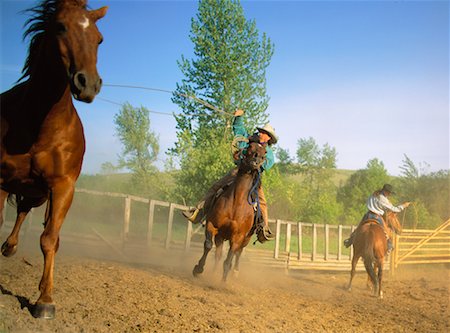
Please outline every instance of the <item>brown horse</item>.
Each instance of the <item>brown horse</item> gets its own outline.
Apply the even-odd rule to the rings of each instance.
[[[204,252],[198,263],[194,268],[193,275],[196,276],[203,272],[207,256],[213,245],[213,238],[216,246],[216,264],[220,261],[222,253],[223,242],[229,240],[230,246],[227,257],[223,264],[223,281],[226,281],[227,276],[231,267],[233,258],[235,255],[235,271],[239,271],[239,260],[243,249],[249,242],[253,233],[253,229],[255,212],[249,196],[252,187],[260,185],[254,181],[259,182],[259,170],[265,159],[266,152],[265,147],[258,143],[252,142],[248,147],[243,159],[241,161],[235,181],[229,186],[217,200],[207,215],[206,220],[205,233]]]
[[[387,242],[386,233],[383,227],[375,220],[367,220],[360,226],[358,231],[355,235],[353,243],[354,253],[352,260],[352,266],[350,280],[348,285],[348,289],[350,292],[352,281],[354,276],[357,263],[360,257],[363,258],[366,271],[373,286],[374,295],[383,298],[382,286],[383,266],[385,256],[387,252]],[[388,212],[386,215],[386,221],[388,228],[393,230],[397,233],[401,233],[401,226],[398,220],[396,213],[392,212]],[[392,232],[388,232],[391,239],[392,237]]]
[[[72,95],[78,100],[91,103],[101,87],[101,81],[96,68],[98,46],[102,41],[102,36],[96,26],[96,21],[106,15],[107,7],[90,11],[86,9],[86,0],[46,0],[30,10],[32,18],[27,21],[28,28],[24,34],[31,38],[28,54],[21,80],[25,80],[1,95],[1,177],[0,182],[2,203],[0,208],[3,209],[5,191],[11,197],[15,195],[17,207],[17,217],[13,230],[1,248],[2,254],[8,257],[16,252],[20,227],[30,209],[47,203],[43,233],[39,239],[44,258],[43,274],[39,285],[40,295],[36,303],[30,310],[34,317],[53,318],[56,313],[52,298],[54,259],[59,246],[59,232],[73,199],[75,183],[80,173],[85,149],[85,139],[82,125],[72,101]]]

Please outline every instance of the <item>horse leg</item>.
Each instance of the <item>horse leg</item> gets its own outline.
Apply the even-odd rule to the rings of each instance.
[[[384,258],[381,258],[377,260],[378,272],[378,295],[377,295],[381,300],[383,297],[382,284],[383,268],[383,264]]]
[[[8,192],[1,190],[0,191],[0,230],[4,222],[4,212],[5,202],[8,195]]]
[[[364,258],[364,264],[367,272],[373,284],[374,288],[373,288],[375,296],[377,294],[378,288],[378,279],[376,275],[375,274],[373,261],[372,260],[368,258]]]
[[[350,275],[350,279],[347,288],[348,291],[351,291],[352,281],[354,277],[356,270],[356,266],[360,257],[360,255],[355,252],[353,256],[351,266],[352,264]]]
[[[240,257],[242,253],[243,249],[243,247],[241,247],[236,251],[235,256],[234,274],[236,276],[240,275],[239,274],[239,271]]]
[[[217,271],[218,264],[221,260],[223,252],[223,242],[224,242],[223,238],[218,235],[216,235],[215,240],[216,251],[215,254],[215,260],[214,271]]]
[[[1,250],[4,257],[9,257],[15,254],[17,250],[18,238],[21,226],[22,226],[23,222],[28,214],[32,207],[31,200],[25,198],[18,203],[17,211],[17,215],[15,224],[11,233],[6,240],[2,245]]]
[[[50,201],[47,211],[48,217],[46,217],[45,227],[40,239],[41,250],[44,257],[44,265],[43,274],[39,285],[40,295],[34,307],[33,316],[37,318],[52,319],[55,315],[55,306],[52,298],[54,266],[54,259],[59,246],[59,233],[65,217],[71,205],[74,194],[74,181],[69,178],[65,178],[54,183],[51,188]]]
[[[226,258],[223,264],[223,276],[222,281],[225,282],[226,282],[227,277],[230,269],[231,269],[232,260],[234,255],[233,245],[231,244],[230,243],[230,247]],[[231,241],[229,242],[231,243]]]
[[[206,259],[209,253],[213,246],[213,239],[214,235],[216,232],[216,230],[210,222],[207,222],[205,230],[205,235],[204,250],[203,254],[198,263],[195,267],[194,266],[193,273],[194,277],[196,277],[203,272]]]

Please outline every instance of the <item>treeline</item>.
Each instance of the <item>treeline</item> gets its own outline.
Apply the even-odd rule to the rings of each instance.
[[[324,166],[327,148],[319,150],[316,144],[313,154],[308,154],[313,158],[307,163],[304,159],[301,164],[293,159],[278,161],[270,171],[264,174],[263,183],[269,205],[269,213],[271,217],[294,221],[350,225],[357,224],[366,211],[365,203],[368,196],[386,183],[393,184],[396,193],[391,200],[393,204],[399,204],[405,201],[412,201],[413,203],[400,218],[406,228],[434,228],[450,217],[450,171],[428,172],[420,171],[406,155],[401,166],[401,175],[394,177],[389,175],[382,162],[376,158],[369,161],[364,169],[353,171],[335,169],[334,163]],[[192,177],[189,182],[195,191],[183,191],[188,182],[178,184],[177,180],[183,173],[179,169],[165,172],[156,171],[146,178],[148,183],[138,185],[133,174],[83,175],[78,180],[77,187],[106,191],[127,193],[155,199],[191,205],[196,203],[200,196],[189,197],[189,192],[205,193],[210,184],[202,184]],[[299,148],[297,152],[304,151],[304,142],[311,143],[315,140],[311,139],[299,140]]]

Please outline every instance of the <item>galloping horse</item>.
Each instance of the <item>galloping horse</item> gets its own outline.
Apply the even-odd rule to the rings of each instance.
[[[255,181],[259,181],[259,170],[265,159],[266,152],[265,147],[258,143],[252,142],[248,147],[243,159],[241,161],[235,181],[224,191],[214,204],[206,218],[204,252],[197,265],[194,267],[193,274],[195,276],[202,273],[204,268],[207,256],[213,245],[213,238],[216,246],[216,264],[220,261],[222,253],[223,242],[229,240],[230,246],[227,257],[223,264],[223,281],[226,281],[227,276],[231,267],[233,257],[236,256],[235,263],[235,271],[239,271],[239,260],[243,249],[249,242],[253,233],[253,228],[255,212],[253,206],[249,201],[249,193],[254,185]]]
[[[354,253],[352,260],[352,266],[350,280],[348,286],[348,290],[351,290],[351,286],[357,263],[360,257],[364,259],[364,264],[370,280],[373,285],[373,291],[375,296],[382,298],[383,294],[381,287],[382,281],[384,258],[387,252],[387,238],[383,227],[375,220],[367,220],[364,224],[360,226],[360,229],[355,236],[353,243]],[[386,222],[389,228],[393,230],[397,233],[401,233],[401,226],[398,220],[396,213],[392,212],[388,212],[386,215]],[[388,236],[392,239],[392,234]]]
[[[6,192],[11,200],[14,194],[17,207],[17,217],[13,230],[1,247],[2,255],[9,257],[16,252],[20,227],[30,209],[47,203],[43,233],[39,239],[44,258],[43,274],[39,285],[40,295],[31,311],[34,317],[53,318],[55,314],[55,306],[52,299],[54,258],[59,246],[59,232],[73,199],[75,183],[80,173],[85,149],[85,139],[82,125],[72,101],[71,94],[78,100],[91,103],[100,90],[102,81],[97,72],[96,66],[98,45],[102,42],[102,36],[96,26],[96,21],[106,15],[107,7],[90,11],[86,9],[86,0],[44,0],[36,7],[29,10],[33,15],[27,22],[28,28],[24,34],[31,38],[28,54],[21,80],[27,79],[1,95],[1,173],[0,186],[2,191],[0,198],[2,211]]]

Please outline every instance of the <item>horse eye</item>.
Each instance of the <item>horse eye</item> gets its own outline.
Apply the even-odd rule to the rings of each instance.
[[[57,22],[56,25],[56,33],[59,34],[63,34],[63,33],[67,32],[67,28],[66,27],[63,23],[59,22]]]

